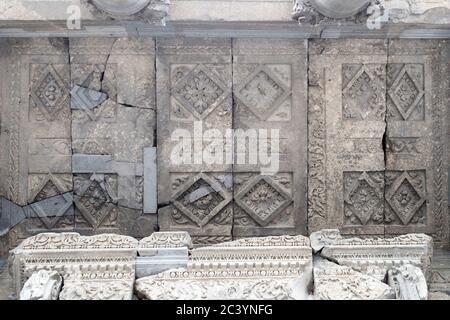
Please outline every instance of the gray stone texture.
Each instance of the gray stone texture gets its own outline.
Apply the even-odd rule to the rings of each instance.
[[[194,162],[193,157],[188,164],[174,165],[171,161],[171,154],[177,142],[171,140],[172,133],[178,129],[186,129],[194,138],[194,121],[202,121],[201,136],[204,130],[214,128],[224,135],[227,129],[232,129],[232,91],[231,39],[170,38],[157,40],[157,62],[158,140],[158,202],[160,206],[167,205],[158,211],[160,230],[188,231],[196,243],[222,242],[231,239],[232,222],[233,218],[232,188],[222,182],[232,176],[232,164],[218,164],[208,165]],[[185,197],[201,187],[212,187],[215,191],[193,202],[187,201]],[[202,148],[208,144],[197,141],[202,137],[197,137],[189,144],[198,145]],[[203,90],[209,93],[203,95]],[[194,154],[199,155],[194,149]]]
[[[45,231],[77,231],[83,234],[114,232],[142,238],[158,229],[188,231],[196,244],[211,244],[244,237],[286,234],[304,234],[327,228],[339,229],[342,235],[376,235],[382,237],[414,232],[432,235],[437,246],[448,245],[448,117],[447,102],[449,45],[447,40],[383,40],[369,39],[324,40],[224,38],[160,38],[54,38],[1,40],[0,72],[9,76],[0,78],[0,196],[2,200],[0,230],[9,234],[1,240],[11,248],[30,235]],[[170,156],[176,145],[170,136],[179,128],[194,134],[193,123],[202,120],[202,132],[213,128],[224,134],[231,129],[278,129],[280,136],[280,169],[273,175],[265,175],[264,164],[172,164]],[[98,102],[81,109],[70,101],[72,88],[83,88],[101,98]],[[233,150],[237,161],[241,151],[219,141],[218,147],[225,146],[224,157]],[[158,145],[156,170],[152,149]],[[205,140],[202,146],[211,148],[212,142]],[[194,150],[194,159],[200,154]]]
[[[448,246],[447,173],[445,162],[447,158],[445,114],[444,103],[447,94],[442,90],[447,80],[445,75],[448,46],[447,41],[417,40],[312,40],[310,44],[309,103],[309,136],[308,227],[312,231],[328,228],[339,228],[343,234],[388,235],[402,234],[410,232],[422,232],[433,235],[436,243]]]
[[[233,237],[262,236],[284,234],[306,234],[307,224],[306,208],[307,172],[307,72],[307,43],[302,40],[260,39],[235,39],[233,43],[233,130],[268,129],[267,136],[273,135],[273,130],[279,130],[279,150],[271,149],[279,162],[276,172],[265,175],[264,171],[268,166],[261,160],[261,154],[265,154],[262,142],[263,137],[259,134],[258,147],[254,150],[249,144],[244,151],[248,154],[257,151],[259,156],[256,165],[249,162],[243,163],[239,161],[241,142],[236,140],[236,156],[233,168],[233,180],[234,216]]]

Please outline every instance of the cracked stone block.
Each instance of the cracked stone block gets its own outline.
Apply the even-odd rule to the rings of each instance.
[[[70,125],[71,121],[70,100],[70,74],[67,39],[55,38],[25,39],[6,40],[4,46],[6,51],[2,61],[5,65],[1,72],[9,75],[8,81],[2,83],[5,95],[2,99],[2,132],[0,142],[0,150],[9,156],[0,159],[2,168],[1,190],[5,190],[5,196],[16,204],[21,206],[53,196],[71,191],[71,144]]]
[[[75,85],[70,92],[71,96],[71,109],[92,109],[103,103],[107,99],[107,95],[104,93],[90,89],[81,87],[77,85]]]
[[[444,146],[446,142],[446,110],[441,98],[445,93],[447,42],[437,40],[369,40],[355,41],[351,39],[327,40],[310,40],[309,97],[309,116],[308,120],[309,140],[308,169],[309,230],[316,231],[326,228],[339,228],[343,235],[392,235],[412,233],[425,233],[434,236],[436,245],[446,246],[448,242],[447,173],[445,162],[448,156]]]
[[[384,214],[384,152],[382,144],[386,126],[385,120],[386,106],[386,77],[387,47],[384,40],[370,40],[354,41],[350,39],[340,40],[311,40],[310,45],[309,97],[308,105],[310,117],[308,121],[309,140],[308,172],[309,228],[312,232],[327,228],[339,228],[344,234],[384,234],[383,218]]]
[[[322,250],[324,246],[331,245],[336,241],[343,239],[338,229],[325,229],[311,233],[309,237],[314,254]]]
[[[421,269],[417,267],[412,265],[407,264],[405,265],[391,269],[388,272],[387,282],[390,286],[394,288],[396,294],[396,298],[400,300],[428,300],[428,289],[426,280],[424,275]]]
[[[376,238],[378,237],[334,239],[329,244],[325,245],[320,253],[321,256],[336,262],[341,265],[350,267],[357,271],[371,276],[381,281],[385,281],[388,270],[394,267],[400,267],[403,265],[410,264],[420,268],[427,278],[430,276],[431,260],[433,253],[433,245],[432,238],[424,234],[409,234],[390,238]]]
[[[395,293],[393,288],[377,279],[356,271],[349,267],[339,265],[317,256],[314,260],[314,295],[316,299],[323,300],[374,300],[395,299]]]
[[[31,276],[25,283],[23,288],[20,293],[20,300],[58,300],[62,284],[63,279],[57,272],[53,271],[39,270],[31,275]]]

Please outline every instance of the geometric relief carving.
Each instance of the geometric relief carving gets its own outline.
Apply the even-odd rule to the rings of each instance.
[[[57,72],[52,64],[42,66],[38,65],[33,65],[33,74],[34,76],[31,80],[32,87],[31,89],[31,96],[35,106],[39,108],[40,112],[45,116],[48,121],[53,121],[58,116],[59,112],[67,107],[67,101],[69,94],[66,83]]]
[[[388,100],[388,119],[397,120],[424,120],[424,83],[423,64],[404,64],[394,63],[392,64],[388,64],[387,68]]]
[[[198,243],[212,243],[223,240],[231,240],[230,231],[233,214],[231,184],[231,173],[212,173],[186,174],[182,173],[178,174],[171,174],[172,206],[157,211],[162,219],[160,224],[163,229],[176,229],[185,230],[193,234],[194,241]]]
[[[245,79],[239,87],[235,89],[234,93],[256,116],[262,120],[265,120],[271,116],[277,110],[290,94],[290,88],[286,87],[278,78],[279,77],[284,75],[280,69],[278,77],[270,70],[270,65],[258,67],[254,72]],[[289,74],[290,70],[288,68],[287,73]]]
[[[344,172],[344,205],[345,225],[358,225],[383,224],[384,212],[384,172]]]
[[[362,65],[348,64],[342,64],[343,92],[343,117],[347,120],[373,120],[384,121],[385,111],[385,65],[381,64],[366,64]]]
[[[50,174],[45,175],[35,174],[30,174],[28,179],[29,191],[29,197],[28,202],[31,203],[39,201],[58,195],[65,193],[72,190],[72,174]]]
[[[201,173],[192,180],[186,183],[184,187],[179,190],[173,197],[174,206],[180,210],[185,215],[200,227],[203,227],[221,211],[231,200],[231,195],[214,179],[205,174]]]
[[[158,161],[159,165],[158,190],[158,202],[162,208],[158,209],[158,221],[162,231],[188,231],[194,243],[204,244],[230,240],[233,214],[232,195],[232,166],[223,158],[208,162],[203,156],[202,152],[207,149],[216,155],[225,156],[224,150],[228,147],[223,139],[217,139],[212,143],[203,134],[212,128],[223,137],[232,126],[231,40],[227,39],[160,38],[157,43],[157,109],[160,116],[157,123],[158,137]],[[182,164],[172,161],[173,154],[183,141],[183,152],[189,151],[190,158]],[[176,131],[182,129],[190,135],[190,139],[173,138]]]
[[[426,190],[425,171],[416,170],[418,171],[390,171],[386,172],[386,213],[385,222],[388,223],[404,225],[413,224],[426,224]]]
[[[218,77],[201,65],[199,65],[177,82],[172,90],[173,91],[173,95],[181,104],[189,109],[191,113],[195,115],[198,119],[202,119],[209,115],[223,100],[227,96],[226,91],[227,91],[226,86],[222,84]]]
[[[234,163],[233,168],[234,222],[233,237],[243,237],[288,234],[306,234],[307,208],[306,199],[307,185],[306,181],[307,169],[307,139],[306,135],[307,123],[306,105],[307,95],[307,74],[307,47],[305,41],[290,39],[234,39],[233,44],[233,129],[245,132],[267,132],[268,148],[264,147],[262,135],[256,145],[235,146],[235,160],[240,160],[243,152],[250,154],[255,151],[261,156],[270,152],[272,160],[278,161],[277,167],[272,174],[266,175],[261,157],[253,163]],[[275,132],[278,132],[278,141],[272,140]],[[279,142],[279,149],[275,151],[276,146]]]
[[[101,227],[104,228],[115,227],[116,217],[117,212],[113,202],[116,197],[116,193],[114,189],[117,188],[117,178],[112,175],[106,175],[103,177],[100,175],[74,175],[74,203],[77,210],[76,213],[76,229],[89,228],[97,229]]]
[[[292,174],[279,174],[275,177],[263,176],[242,173],[235,175],[235,186],[236,192],[235,199],[236,203],[240,208],[240,214],[236,213],[235,220],[240,220],[241,225],[245,225],[247,219],[251,218],[260,226],[265,227],[269,225],[278,225],[282,224],[289,225],[289,222],[293,223],[290,218],[292,208],[288,208],[292,203],[292,197],[289,192],[292,184]]]

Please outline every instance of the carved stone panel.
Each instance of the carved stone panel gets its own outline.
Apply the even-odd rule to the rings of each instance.
[[[309,106],[308,178],[308,222],[310,231],[333,227],[340,228],[342,233],[353,234],[384,234],[383,218],[384,196],[384,154],[382,144],[385,130],[386,96],[386,77],[387,43],[383,40],[315,40],[310,42]]]
[[[235,155],[233,168],[234,184],[234,220],[233,235],[237,237],[267,235],[306,233],[306,169],[307,137],[306,133],[307,73],[307,55],[306,42],[299,40],[262,39],[255,40],[236,39],[233,43],[233,128],[235,132]]]
[[[408,41],[390,40],[387,72],[387,114],[386,191],[385,218],[387,234],[402,234],[410,232],[422,232],[435,235],[435,242],[448,242],[447,180],[446,159],[446,125],[445,120],[447,109],[445,102],[448,89],[446,85],[448,60],[442,54],[448,43],[444,41]]]
[[[161,230],[177,230],[188,231],[195,243],[212,243],[225,241],[231,239],[233,208],[232,166],[230,156],[231,147],[226,138],[232,127],[232,96],[231,43],[230,39],[196,39],[166,38],[157,41],[157,56],[158,146],[158,203],[164,207],[158,210],[158,219]]]
[[[18,205],[36,204],[40,201],[65,194],[72,191],[70,122],[70,103],[69,94],[70,74],[67,39],[11,39],[4,42],[4,62],[3,77],[8,74],[8,79],[2,86],[2,103],[0,148],[2,155],[0,162],[2,169],[0,183],[5,197]],[[68,209],[66,205],[62,214],[49,214],[49,210],[34,209],[40,212],[22,224],[15,233],[10,235],[10,245],[14,246],[17,241],[37,232],[45,232],[51,228],[55,230],[72,230],[74,218],[64,214]],[[68,203],[71,207],[71,197],[67,194]]]
[[[447,100],[446,85],[446,74],[448,66],[447,41],[387,41],[319,40],[311,42],[311,51],[309,84],[309,225],[311,230],[334,226],[340,228],[343,233],[379,234],[385,235],[423,232],[434,236],[437,243],[448,244],[447,174],[446,165],[447,154],[446,113],[445,104]]]
[[[156,216],[143,216],[143,188],[144,184],[143,163],[143,149],[154,145],[155,116],[154,43],[153,39],[104,39],[71,39],[70,44],[72,85],[100,92],[107,95],[106,100],[94,108],[72,106],[72,123],[74,191],[76,230],[84,233],[119,232],[141,237],[149,235],[154,229],[156,222]]]

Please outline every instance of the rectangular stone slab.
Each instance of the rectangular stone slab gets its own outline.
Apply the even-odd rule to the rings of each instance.
[[[213,129],[222,136],[226,135],[227,130],[232,128],[232,85],[231,40],[226,38],[212,38],[208,39],[198,38],[158,38],[157,43],[157,54],[156,63],[157,67],[158,153],[158,203],[162,208],[158,210],[158,219],[162,231],[188,231],[194,242],[207,244],[231,240],[233,207],[232,202],[232,186],[226,185],[232,175],[232,164],[223,160],[209,163],[203,160],[203,148],[209,145],[210,140],[203,138],[203,134]],[[201,187],[212,187],[215,191],[191,203],[185,197]],[[186,142],[184,150],[191,150],[185,161],[178,161],[181,140]],[[223,140],[218,143],[218,154],[225,154],[226,145]],[[186,140],[179,138],[185,136]]]
[[[145,148],[144,151],[144,203],[143,205],[144,213],[157,213],[157,165],[156,160],[157,152],[156,148]]]
[[[233,172],[234,221],[233,230],[233,237],[263,236],[282,234],[306,234],[307,224],[307,78],[307,44],[304,40],[272,39],[234,39],[233,44],[233,125],[236,136],[242,133],[256,134],[257,140],[247,144],[238,138],[235,141]],[[255,162],[244,158],[245,155],[255,157]]]

